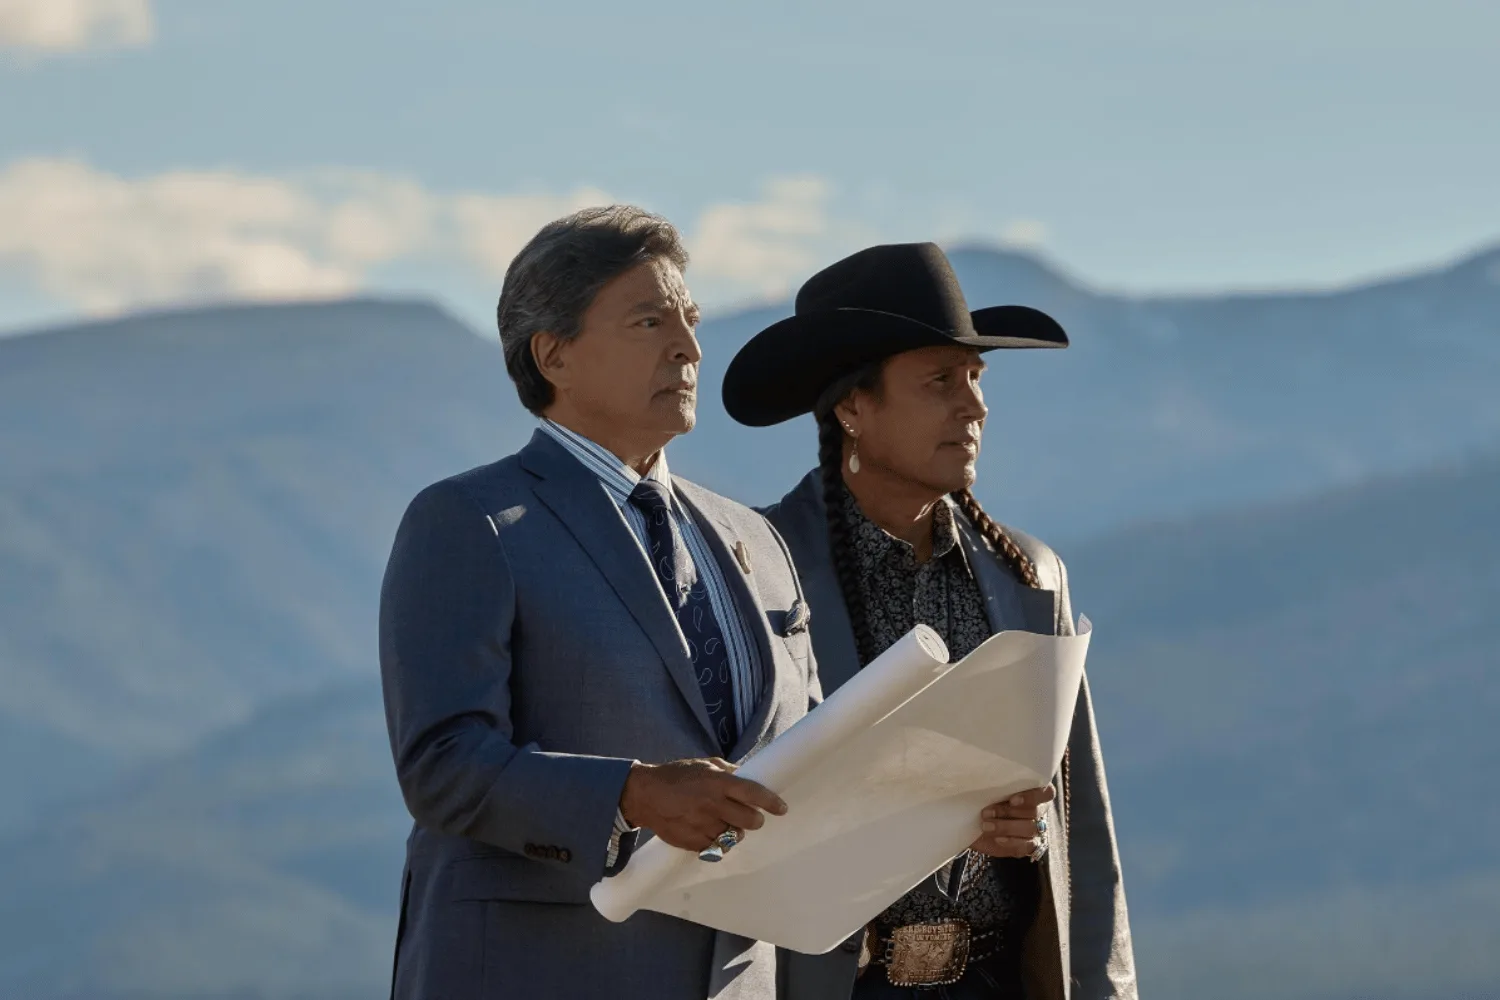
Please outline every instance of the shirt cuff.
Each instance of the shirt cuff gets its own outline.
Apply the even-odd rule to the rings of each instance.
[[[609,869],[613,868],[618,859],[622,835],[635,831],[623,817],[623,812],[617,809],[613,830],[611,834],[606,854],[605,867]]]
[[[621,844],[621,838],[626,834],[634,832],[636,828],[631,827],[624,817],[622,808],[617,806],[616,816],[606,852],[605,865],[605,870],[609,871],[613,869],[618,861]],[[633,760],[632,765],[639,763]]]

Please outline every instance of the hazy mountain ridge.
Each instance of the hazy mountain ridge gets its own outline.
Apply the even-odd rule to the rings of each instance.
[[[1024,300],[1055,312],[1075,336],[1072,351],[993,355],[983,498],[995,515],[1056,541],[1071,564],[1078,605],[1099,624],[1092,667],[1146,974],[1163,996],[1236,998],[1221,983],[1248,940],[1276,943],[1278,927],[1297,911],[1340,921],[1316,946],[1371,971],[1359,997],[1418,1000],[1425,982],[1445,984],[1435,995],[1500,995],[1500,973],[1485,955],[1437,961],[1494,912],[1500,809],[1478,794],[1500,762],[1487,722],[1500,707],[1486,627],[1500,594],[1493,511],[1500,508],[1500,462],[1484,457],[1425,468],[1500,442],[1500,252],[1420,276],[1325,294],[1136,300],[1094,293],[1023,255],[953,252],[972,305]],[[427,482],[514,451],[530,434],[494,343],[425,303],[360,302],[191,310],[0,340],[0,750],[1,927],[16,928],[0,958],[0,995],[51,998],[374,995],[387,971],[404,819],[389,767],[374,676],[374,612],[381,568],[402,507]],[[673,445],[673,470],[753,502],[775,498],[813,463],[814,441],[806,420],[762,432],[732,426],[717,405],[721,370],[742,339],[788,310],[774,306],[705,323],[700,428]],[[1359,908],[1421,896],[1423,922],[1392,946]],[[1415,466],[1425,470],[1269,508],[1262,501]],[[1318,949],[1280,940],[1285,983]],[[1316,977],[1293,999],[1346,1000],[1349,990]],[[1472,922],[1443,925],[1441,899]],[[1235,509],[1174,524],[1184,511]]]
[[[310,997],[371,995],[389,963],[407,818],[389,761],[378,685],[368,679],[273,703],[250,720],[160,764],[146,766],[31,832],[0,843],[0,876],[8,890],[0,904],[0,923],[16,946],[0,956],[0,996]]]
[[[246,718],[268,698],[370,670],[373,602],[386,547],[406,500],[429,481],[515,447],[530,429],[507,425],[495,391],[510,392],[494,348],[430,305],[350,303],[172,314],[0,342],[0,624],[0,719],[26,720],[92,761],[111,756],[123,763],[180,748],[224,725]]]
[[[1092,682],[1110,714],[1112,772],[1142,790],[1121,806],[1122,822],[1172,830],[1210,847],[1158,874],[1156,896],[1180,901],[1240,898],[1326,883],[1440,879],[1471,870],[1500,870],[1500,806],[1471,792],[1500,767],[1500,743],[1489,730],[1500,704],[1493,622],[1500,591],[1500,537],[1493,514],[1500,506],[1500,456],[1470,466],[1379,482],[1302,503],[1216,516],[1116,536],[1084,547],[1070,560],[1079,604],[1098,625]],[[1241,885],[1223,855],[1236,831],[1251,846],[1276,842],[1288,803],[1302,800],[1320,803],[1319,840],[1300,847],[1299,867]],[[1394,797],[1420,815],[1444,817],[1427,831],[1429,850],[1410,852],[1407,828],[1383,820]],[[1211,780],[1223,797],[1205,808],[1174,794],[1182,783],[1201,787]],[[1183,774],[1170,790],[1146,779],[1175,769]]]

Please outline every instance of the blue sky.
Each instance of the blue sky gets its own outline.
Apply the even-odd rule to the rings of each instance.
[[[516,4],[458,0],[382,3],[377,0],[0,0],[0,327],[182,301],[390,291],[434,294],[483,324],[508,257],[541,221],[601,197],[637,201],[681,224],[696,255],[689,281],[710,308],[777,295],[835,256],[871,241],[980,239],[1029,246],[1093,285],[1136,291],[1328,285],[1441,262],[1500,239],[1500,5],[1482,1],[1309,0],[1228,5],[1174,0],[1025,5],[1002,3]]]

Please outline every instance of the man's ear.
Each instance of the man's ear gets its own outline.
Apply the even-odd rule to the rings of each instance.
[[[529,342],[533,360],[542,377],[552,384],[555,390],[563,390],[568,386],[570,373],[566,364],[568,342],[545,330],[534,335]]]
[[[859,406],[856,393],[851,393],[835,405],[834,413],[839,422],[850,435],[857,438],[861,430]]]

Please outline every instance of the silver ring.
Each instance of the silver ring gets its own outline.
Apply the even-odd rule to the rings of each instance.
[[[715,839],[714,843],[700,852],[698,856],[701,861],[715,863],[722,860],[727,852],[737,845],[739,841],[739,834],[731,829],[723,832]]]
[[[1045,838],[1038,838],[1036,847],[1029,857],[1031,863],[1037,863],[1044,857],[1048,849],[1048,845]]]
[[[1035,821],[1035,826],[1037,834],[1040,835],[1045,834],[1048,830],[1048,824],[1045,818],[1038,817]]]

